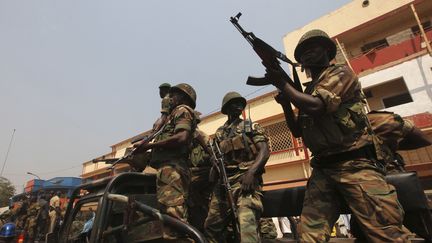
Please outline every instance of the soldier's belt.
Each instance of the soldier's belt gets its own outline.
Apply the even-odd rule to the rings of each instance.
[[[359,149],[353,150],[335,154],[324,156],[315,156],[314,159],[318,164],[333,164],[346,161],[363,158],[374,159],[376,159],[376,156],[375,151],[373,145],[368,145]]]

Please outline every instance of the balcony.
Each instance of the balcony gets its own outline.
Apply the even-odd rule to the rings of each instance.
[[[349,61],[355,73],[358,74],[368,70],[374,69],[381,66],[389,65],[398,61],[403,60],[409,59],[410,56],[415,57],[415,54],[419,53],[426,49],[423,39],[420,35],[416,35],[412,38],[395,45],[393,45],[379,49],[372,50],[367,53],[357,57],[350,59]],[[432,39],[432,29],[430,29],[425,32],[429,41]]]

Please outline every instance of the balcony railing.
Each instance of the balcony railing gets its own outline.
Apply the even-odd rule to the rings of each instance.
[[[363,55],[350,59],[349,61],[353,69],[356,74],[372,69],[403,59],[412,55],[420,52],[425,49],[425,46],[421,44],[424,42],[423,38],[419,35],[415,35],[414,37],[408,40],[402,42],[398,44],[375,50],[369,52]],[[425,32],[427,37],[430,41],[432,38],[432,29]]]

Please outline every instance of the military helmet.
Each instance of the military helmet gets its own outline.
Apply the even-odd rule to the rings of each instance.
[[[327,33],[323,31],[318,29],[314,29],[307,32],[301,37],[295,49],[294,54],[295,59],[299,62],[300,62],[300,58],[306,49],[307,44],[314,42],[316,42],[325,47],[328,51],[329,59],[332,60],[336,55],[336,47],[335,43],[331,40]]]
[[[171,88],[171,85],[168,83],[162,83],[159,87],[159,89],[164,88]]]
[[[197,99],[196,93],[192,86],[191,86],[188,84],[184,83],[180,83],[170,88],[170,92],[175,91],[179,91],[187,95],[190,100],[192,103],[192,108],[194,109],[196,106],[196,97]]]
[[[0,230],[0,236],[5,237],[12,237],[16,236],[16,227],[14,223],[5,223]]]
[[[234,92],[228,92],[224,97],[222,101],[221,112],[221,113],[226,114],[227,114],[226,108],[227,109],[229,103],[233,101],[237,100],[242,102],[243,108],[246,107],[246,103],[247,103],[246,99],[239,94],[240,93]]]

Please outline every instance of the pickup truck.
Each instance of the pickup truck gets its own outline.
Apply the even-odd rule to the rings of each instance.
[[[157,209],[155,175],[130,172],[126,172],[113,177],[105,178],[78,186],[72,194],[68,205],[63,223],[59,232],[48,234],[45,242],[52,243],[64,243],[135,242],[162,242],[162,225],[167,225],[188,236],[196,242],[201,243],[207,242],[202,232],[183,222],[167,215],[160,213]],[[415,172],[410,172],[387,176],[388,181],[396,187],[400,201],[406,211],[404,225],[419,236],[425,239],[417,242],[432,242],[432,217],[425,196]],[[301,214],[305,187],[295,187],[264,192],[264,208],[263,217],[273,217],[296,216]],[[296,242],[291,240],[275,239],[267,242]],[[349,213],[348,207],[342,205],[341,213]]]

